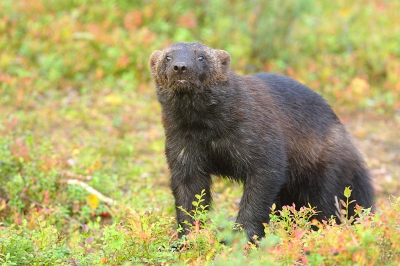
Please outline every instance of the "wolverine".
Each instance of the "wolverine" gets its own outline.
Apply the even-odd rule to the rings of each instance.
[[[268,73],[241,76],[230,70],[230,56],[227,51],[213,49],[201,43],[175,43],[163,49],[153,52],[150,58],[151,73],[155,83],[158,100],[162,108],[162,120],[166,136],[165,153],[171,176],[171,187],[175,202],[178,223],[185,229],[179,233],[179,238],[188,233],[188,225],[183,221],[194,222],[179,207],[183,208],[190,212],[196,195],[204,189],[206,193],[204,205],[211,205],[211,194],[212,176],[221,176],[243,184],[243,192],[236,221],[241,225],[250,240],[265,236],[263,223],[268,223],[271,206],[275,203],[278,209],[285,205],[294,204],[298,207],[311,205],[318,211],[317,216],[319,220],[328,219],[335,215],[335,198],[345,199],[343,193],[345,187],[352,187],[351,199],[356,201],[348,208],[353,216],[355,203],[368,209],[374,202],[374,191],[369,173],[362,157],[348,132],[325,100],[306,86],[286,76]]]

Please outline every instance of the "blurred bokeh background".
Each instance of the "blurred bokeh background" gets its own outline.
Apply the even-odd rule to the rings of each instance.
[[[239,74],[250,74],[263,71],[285,74],[298,80],[323,95],[352,133],[371,170],[379,200],[387,201],[390,195],[400,195],[400,1],[378,0],[330,1],[290,0],[252,1],[233,0],[187,1],[164,0],[144,1],[118,0],[0,0],[0,199],[5,205],[0,211],[0,219],[6,227],[25,219],[32,222],[39,215],[44,215],[74,242],[76,224],[64,220],[64,214],[82,223],[101,217],[107,223],[119,222],[126,212],[113,210],[98,197],[80,186],[68,185],[68,180],[75,179],[85,182],[104,195],[136,210],[149,210],[165,212],[173,217],[173,200],[169,190],[168,172],[163,153],[164,138],[160,118],[160,113],[149,71],[148,62],[151,52],[175,42],[202,42],[214,48],[226,50],[231,54],[231,68]],[[216,199],[224,216],[235,217],[236,200],[240,197],[240,188],[218,180],[214,187]],[[51,206],[49,213],[39,213],[43,206]]]
[[[232,56],[232,68],[241,73],[250,73],[260,71],[270,71],[284,73],[299,79],[324,95],[335,106],[347,105],[346,109],[367,109],[382,113],[400,109],[399,61],[400,45],[399,1],[380,0],[362,1],[312,1],[308,0],[290,1],[181,1],[77,0],[61,1],[51,0],[29,1],[11,1],[3,0],[1,4],[1,81],[10,88],[23,87],[35,88],[36,94],[44,93],[50,89],[61,91],[70,88],[79,91],[86,89],[99,90],[109,86],[115,90],[134,90],[149,82],[148,57],[153,50],[162,48],[171,43],[181,41],[205,43],[212,47],[227,50]]]

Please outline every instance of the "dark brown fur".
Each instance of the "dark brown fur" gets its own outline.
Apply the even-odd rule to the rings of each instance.
[[[305,86],[288,77],[265,73],[248,76],[240,76],[229,70],[230,57],[227,52],[196,43],[176,43],[160,51],[156,51],[151,55],[150,62],[151,72],[156,84],[158,99],[162,106],[162,119],[166,136],[166,155],[171,174],[171,185],[176,207],[181,206],[189,211],[193,208],[192,202],[202,189],[206,190],[206,205],[211,204],[211,175],[223,176],[244,183],[244,192],[240,203],[237,222],[242,224],[250,240],[255,235],[264,236],[263,223],[269,222],[270,207],[276,202],[278,208],[295,203],[298,207],[310,204],[318,209],[320,219],[335,215],[334,197],[343,198],[344,187],[350,186],[353,190],[352,197],[360,206],[371,207],[375,198],[369,175],[362,158],[344,127],[327,103],[318,95]],[[192,220],[177,208],[177,221],[186,229],[183,220]],[[187,232],[183,231],[180,236]]]

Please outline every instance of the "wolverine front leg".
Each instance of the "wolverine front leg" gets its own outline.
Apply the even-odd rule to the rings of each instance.
[[[186,220],[189,224],[193,224],[194,220],[179,208],[181,207],[185,210],[190,214],[193,214],[192,210],[196,207],[191,203],[196,200],[195,196],[196,194],[200,195],[202,190],[205,189],[205,196],[203,197],[204,201],[200,205],[206,206],[210,204],[211,200],[210,188],[211,186],[211,179],[210,175],[205,174],[200,171],[196,171],[189,173],[182,174],[187,171],[182,171],[184,169],[178,169],[181,170],[180,172],[175,169],[171,169],[171,187],[175,201],[176,215],[178,224],[184,229],[178,233],[179,238],[188,233],[190,226],[185,222]]]
[[[279,174],[279,171],[263,171],[263,173],[249,177],[245,180],[243,196],[240,203],[238,216],[236,222],[242,225],[244,230],[246,233],[249,240],[254,243],[255,242],[254,235],[259,239],[265,236],[264,227],[263,223],[269,223],[269,219],[270,209],[274,202],[276,201],[278,193],[284,182],[284,174]]]

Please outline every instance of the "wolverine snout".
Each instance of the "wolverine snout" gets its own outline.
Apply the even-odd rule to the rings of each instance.
[[[182,61],[178,61],[180,62],[176,62],[173,67],[174,72],[178,73],[179,74],[185,73],[187,70],[187,63]]]

